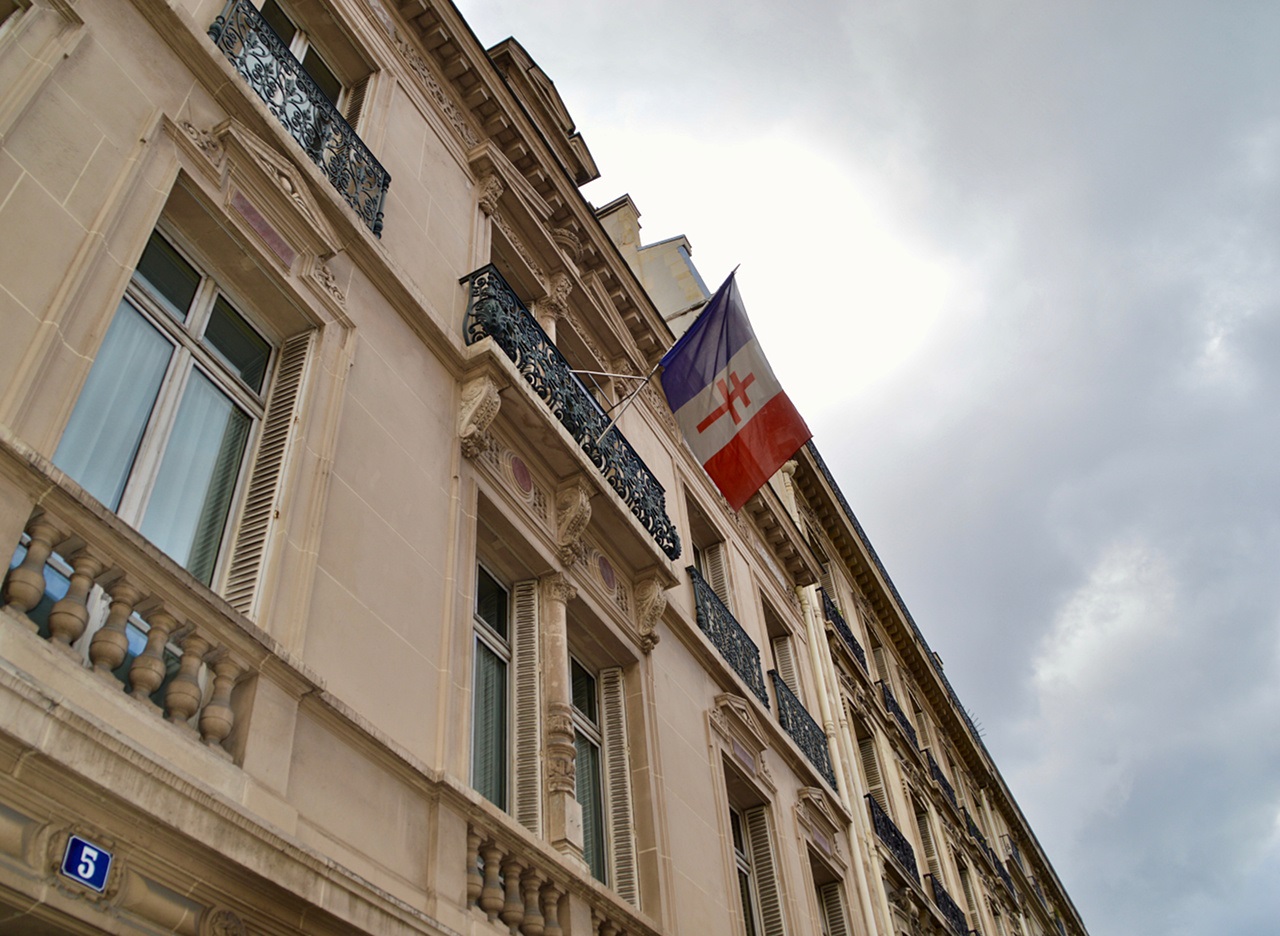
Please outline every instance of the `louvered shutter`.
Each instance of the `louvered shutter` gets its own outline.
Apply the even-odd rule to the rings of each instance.
[[[768,815],[765,807],[759,806],[745,811],[743,816],[747,831],[761,919],[762,936],[784,936],[785,932],[782,909],[768,825]]]
[[[371,76],[366,76],[348,89],[344,117],[347,122],[353,129],[357,129]]]
[[[889,815],[889,811],[882,778],[872,738],[863,738],[858,741],[859,751],[868,787],[868,792],[885,813]]]
[[[831,570],[830,563],[823,563],[821,566],[821,573],[820,582],[821,586],[828,596],[839,610],[841,607],[841,603],[835,588]]]
[[[253,618],[259,609],[261,594],[261,578],[272,530],[279,513],[282,476],[294,438],[300,397],[306,374],[313,332],[307,332],[287,340],[280,350],[278,366],[266,407],[261,434],[252,470],[223,596],[240,612]]]
[[[514,584],[512,591],[512,648],[514,676],[514,817],[536,836],[542,836],[542,730],[539,674],[540,670],[538,628],[538,584],[535,579]]]
[[[872,651],[873,659],[878,677],[893,691],[892,680],[887,661],[885,652],[882,646],[875,646]]]
[[[839,882],[831,882],[819,888],[819,896],[825,927],[824,931],[827,936],[848,936],[848,930]]]
[[[790,637],[786,636],[772,638],[771,644],[773,652],[775,667],[779,676],[798,699],[800,695]]]
[[[702,553],[706,581],[726,606],[732,609],[729,599],[725,550],[725,544],[720,541],[706,548]]]
[[[967,866],[961,864],[959,869],[962,885],[966,900],[967,905],[967,909],[970,915],[976,915],[977,909],[977,905],[970,875]]]
[[[916,813],[916,820],[923,848],[927,859],[928,873],[941,883],[943,882],[939,859],[927,813],[921,811]]]
[[[630,762],[625,711],[625,693],[621,667],[599,671],[599,683],[601,706],[601,732],[603,743],[610,859],[609,878],[616,893],[636,907],[640,907],[630,772]]]

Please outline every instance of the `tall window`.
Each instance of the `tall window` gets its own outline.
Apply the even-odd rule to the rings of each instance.
[[[500,808],[506,809],[508,796],[508,666],[511,660],[508,626],[509,598],[507,590],[484,568],[478,566],[474,615],[475,641],[473,689],[472,787]]]
[[[300,29],[293,18],[287,13],[276,0],[264,0],[260,11],[264,19],[315,82],[321,91],[333,104],[337,105],[342,94],[343,85],[329,64],[315,47],[307,33]]]
[[[575,659],[571,659],[572,701],[576,748],[576,796],[582,808],[583,820],[584,856],[593,876],[598,880],[607,883],[606,835],[601,770],[601,735],[596,677]]]
[[[212,584],[226,540],[232,507],[245,467],[250,438],[263,415],[265,390],[274,350],[271,343],[232,302],[216,282],[157,231],[152,234],[103,342],[54,456],[54,463],[204,583]]]
[[[783,936],[784,930],[779,884],[776,874],[773,851],[769,833],[768,811],[764,805],[741,809],[731,806],[729,812],[739,894],[742,908],[746,936]]]

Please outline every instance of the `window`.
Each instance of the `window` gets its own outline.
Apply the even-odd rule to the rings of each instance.
[[[746,936],[780,936],[784,933],[782,911],[769,834],[767,809],[762,805],[740,810],[731,806],[729,813],[737,879]]]
[[[794,651],[793,635],[781,618],[766,601],[763,606],[766,629],[769,639],[775,668],[779,676],[797,699],[801,698],[800,686]]]
[[[275,347],[239,309],[218,285],[158,230],[150,238],[105,337],[54,456],[54,463],[204,583],[212,584],[219,569],[236,496],[245,470],[251,437],[264,415],[266,389]]]
[[[883,776],[881,772],[874,738],[870,730],[859,720],[855,720],[855,734],[867,792],[872,796],[878,806],[888,815],[892,817]]]
[[[731,611],[727,553],[725,544],[718,530],[711,524],[702,510],[691,500],[686,501],[691,531],[689,539],[691,544],[693,565],[712,590]]]
[[[809,852],[810,866],[817,902],[822,936],[848,936],[849,932],[840,880],[825,861],[820,860],[814,853]]]
[[[352,126],[356,125],[366,86],[364,82],[355,85],[348,91],[344,91],[344,85],[330,64],[317,48],[311,36],[297,25],[297,19],[288,14],[277,0],[264,0],[260,11],[263,18],[314,82],[323,95],[333,104],[343,110],[345,118]]]
[[[582,808],[583,819],[584,857],[595,879],[607,883],[603,797],[601,778],[601,741],[597,687],[596,678],[575,659],[571,659],[572,704],[576,751],[576,797]]]
[[[483,567],[478,567],[474,609],[475,640],[473,696],[472,784],[476,790],[500,808],[507,809],[508,755],[508,667],[511,657],[508,629],[509,594]]]

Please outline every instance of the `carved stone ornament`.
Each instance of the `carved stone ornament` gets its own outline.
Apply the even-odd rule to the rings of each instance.
[[[345,295],[338,283],[336,276],[328,265],[322,262],[317,262],[312,272],[313,277],[330,297],[340,306],[345,306]]]
[[[199,936],[248,936],[248,930],[239,916],[229,909],[223,908],[211,908],[202,915],[199,930]]]
[[[542,581],[544,586],[546,596],[550,600],[566,603],[573,600],[577,597],[577,590],[567,579],[563,574],[557,572],[544,577]]]
[[[503,183],[496,175],[487,174],[478,181],[478,205],[486,216],[490,216],[496,211],[501,197],[505,190]]]
[[[554,228],[551,233],[553,238],[570,259],[576,263],[581,260],[582,248],[581,241],[571,228]]]
[[[463,386],[458,426],[462,454],[469,459],[475,458],[489,448],[492,442],[486,431],[500,410],[499,388],[490,377],[482,375],[472,379]]]
[[[591,489],[580,480],[575,480],[560,490],[556,496],[557,546],[559,558],[567,566],[571,566],[584,556],[586,547],[581,538],[587,527],[591,516]]]
[[[636,618],[641,648],[647,655],[659,641],[660,637],[656,630],[657,623],[661,618],[667,606],[667,599],[665,591],[658,579],[654,577],[641,581],[636,588]]]
[[[565,317],[568,313],[567,299],[573,289],[573,281],[565,272],[557,272],[552,277],[547,297],[538,303],[541,311],[559,318]]]
[[[551,703],[546,725],[546,742],[548,787],[551,792],[574,793],[576,782],[576,753],[575,734],[570,708],[564,703]]]
[[[196,147],[216,166],[220,164],[223,154],[223,148],[221,143],[210,130],[198,128],[188,121],[184,120],[179,123],[179,126]]]

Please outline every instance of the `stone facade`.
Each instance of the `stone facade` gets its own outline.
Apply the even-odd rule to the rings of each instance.
[[[642,392],[608,433],[606,414],[674,341],[670,317],[706,296],[682,238],[644,254],[629,198],[596,212],[577,190],[598,171],[554,86],[513,39],[485,51],[448,0],[246,0],[0,0],[0,546],[10,559],[0,612],[0,932],[18,934],[431,934],[805,936],[888,933],[1084,934],[1084,926],[816,450],[806,449],[737,515],[730,512],[679,439],[659,391]]]

